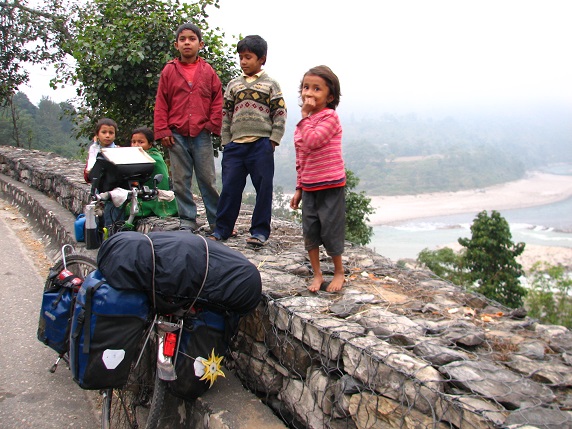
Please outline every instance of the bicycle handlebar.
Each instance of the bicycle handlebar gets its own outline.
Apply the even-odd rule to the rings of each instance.
[[[153,180],[154,186],[152,189],[145,185],[141,186],[138,181],[130,180],[128,182],[131,189],[116,188],[127,192],[127,196],[126,200],[131,200],[130,214],[127,222],[132,224],[136,215],[139,213],[139,198],[143,201],[149,201],[157,198],[159,190],[158,190],[157,185],[164,179],[162,174],[155,175]],[[110,191],[99,193],[95,191],[92,196],[94,201],[107,201],[111,199]]]

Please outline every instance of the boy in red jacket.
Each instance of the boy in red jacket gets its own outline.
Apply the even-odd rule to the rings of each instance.
[[[222,123],[222,85],[218,76],[211,66],[198,56],[199,50],[204,47],[201,30],[195,24],[187,23],[177,28],[175,46],[181,57],[168,62],[162,71],[157,92],[154,114],[154,137],[169,151],[174,190],[177,201],[181,223],[181,229],[194,232],[199,228],[196,220],[197,210],[191,189],[191,182],[194,169],[205,207],[208,222],[213,230],[216,219],[216,210],[219,198],[215,185],[216,178],[211,134],[220,135]]]

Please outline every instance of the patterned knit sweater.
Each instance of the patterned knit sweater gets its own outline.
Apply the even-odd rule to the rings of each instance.
[[[345,186],[346,181],[344,162],[342,156],[342,127],[336,111],[330,108],[326,108],[303,119],[297,125],[294,136],[294,141],[296,153],[296,163],[297,177],[296,188],[306,191],[314,191]]]
[[[252,82],[247,82],[243,76],[234,79],[228,84],[224,96],[222,132],[221,136],[223,145],[243,137],[269,137],[271,141],[279,144],[285,131],[287,113],[285,104],[279,84],[264,72],[260,77]]]

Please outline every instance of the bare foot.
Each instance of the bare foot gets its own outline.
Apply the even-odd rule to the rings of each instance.
[[[343,284],[345,279],[343,275],[339,275],[335,274],[327,289],[325,290],[328,292],[336,292],[342,289]]]
[[[308,287],[308,290],[311,292],[316,292],[320,290],[321,284],[322,284],[324,280],[322,276],[318,276],[320,277],[314,277],[313,281],[312,282]]]

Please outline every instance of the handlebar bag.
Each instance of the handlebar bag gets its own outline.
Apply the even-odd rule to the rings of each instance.
[[[149,313],[149,304],[147,296],[144,292],[133,290],[119,290],[112,288],[98,270],[87,276],[77,295],[71,327],[70,348],[70,367],[74,381],[83,389],[102,389],[122,387],[127,381],[131,366],[137,352],[137,347],[141,340]]]
[[[100,192],[106,192],[118,187],[130,190],[129,181],[137,181],[142,184],[150,179],[154,170],[155,160],[148,155],[141,147],[117,147],[115,148],[102,148],[100,153],[97,155],[96,162],[89,174],[89,178],[92,184],[92,192],[96,189]]]
[[[38,340],[51,348],[61,355],[67,352],[69,347],[69,338],[71,318],[76,296],[76,292],[81,282],[80,278],[72,274],[61,278],[59,271],[55,271],[55,266],[49,272],[45,288],[43,293],[37,335]]]
[[[194,400],[207,391],[211,385],[212,374],[216,373],[222,362],[220,358],[226,355],[229,339],[236,329],[237,316],[206,310],[199,310],[195,315],[185,318],[182,331],[180,334],[178,350],[175,362],[175,371],[177,379],[167,383],[168,390],[175,396],[188,400]]]

